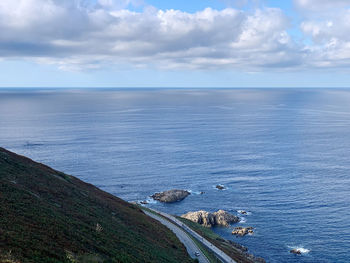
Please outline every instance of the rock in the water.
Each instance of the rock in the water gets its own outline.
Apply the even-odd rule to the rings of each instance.
[[[206,193],[203,191],[200,192],[201,196],[202,195]]]
[[[145,204],[143,205],[149,204],[148,201],[144,200],[145,201],[141,201],[140,204]]]
[[[253,228],[254,227],[245,227],[247,228],[241,227],[236,227],[232,232],[233,235],[240,236],[244,236],[248,234],[252,234],[254,233]]]
[[[243,215],[247,215],[248,214],[247,211],[242,210],[238,211],[238,212]]]
[[[202,211],[192,212],[188,212],[188,213],[181,216],[181,217],[189,220],[202,225],[206,227],[210,227],[218,225],[221,226],[229,226],[230,223],[234,223],[239,222],[239,218],[223,210],[220,210],[214,213],[211,213],[206,211],[200,210]]]
[[[240,221],[238,217],[231,214],[223,210],[218,210],[218,211],[214,213],[216,224],[217,225],[228,227],[230,223],[235,223]]]
[[[180,201],[184,199],[189,195],[190,195],[190,192],[183,190],[179,190],[175,189],[173,190],[166,191],[159,193],[155,193],[155,194],[151,196],[154,200],[157,200],[161,202],[170,203]]]
[[[302,254],[300,250],[298,249],[294,249],[290,250],[290,254],[291,253],[299,255]]]
[[[226,188],[222,185],[216,185],[216,188],[219,190],[223,190]]]

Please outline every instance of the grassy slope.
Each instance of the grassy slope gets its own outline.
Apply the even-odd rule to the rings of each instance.
[[[239,263],[245,263],[266,262],[260,258],[256,258],[252,255],[247,253],[247,249],[244,247],[231,241],[223,239],[209,228],[204,227],[199,224],[193,222],[183,218],[179,217],[177,218],[186,224],[193,230],[205,238]]]
[[[152,262],[192,262],[183,246],[172,232],[156,221],[143,214],[139,208],[124,201],[76,178],[54,170],[46,166],[0,148],[0,262],[31,262],[35,263],[46,262]],[[102,227],[102,231],[96,230],[97,223]]]

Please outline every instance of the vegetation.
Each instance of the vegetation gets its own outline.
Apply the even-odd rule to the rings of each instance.
[[[17,263],[83,263],[152,262],[194,262],[189,257],[185,248],[173,233],[164,226],[144,214],[139,208],[78,179],[74,177],[54,170],[44,165],[0,148],[0,262]]]

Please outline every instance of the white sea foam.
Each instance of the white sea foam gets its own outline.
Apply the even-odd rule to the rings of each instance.
[[[199,195],[203,193],[204,192],[199,191],[187,190],[185,190],[194,195]]]
[[[246,218],[242,217],[240,217],[240,221],[238,222],[243,224],[247,222]]]
[[[141,205],[145,205],[146,204],[141,204],[143,203],[140,203],[145,201],[149,204],[155,204],[159,201],[152,199],[154,198],[149,198],[151,197],[147,198],[146,200],[138,200],[137,203]]]

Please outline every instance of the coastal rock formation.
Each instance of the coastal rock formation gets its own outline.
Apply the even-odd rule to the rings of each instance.
[[[232,232],[233,235],[240,236],[244,236],[248,234],[252,234],[254,233],[253,228],[254,227],[249,227],[243,228],[245,227],[235,227],[233,231]]]
[[[225,187],[222,185],[216,185],[216,188],[219,190],[225,190]]]
[[[290,249],[290,253],[299,255],[302,254],[300,250],[298,249],[292,249],[291,251]]]
[[[202,211],[192,212],[188,212],[188,213],[181,216],[183,218],[187,219],[191,221],[202,225],[206,227],[210,227],[215,225],[215,217],[213,214],[206,211],[200,210]]]
[[[214,213],[216,224],[217,225],[228,227],[230,223],[236,223],[240,221],[240,220],[238,217],[231,214],[223,210],[218,210],[218,211]]]
[[[188,213],[181,216],[181,217],[189,220],[202,225],[206,227],[210,227],[218,225],[227,227],[230,223],[234,223],[239,222],[239,218],[223,210],[220,210],[214,213],[211,213],[206,211],[200,210],[202,211],[192,212],[188,212]]]
[[[154,200],[158,200],[158,201],[166,203],[170,203],[180,201],[184,199],[189,195],[190,195],[190,192],[183,190],[179,190],[176,189],[172,190],[166,191],[159,193],[155,193],[155,194],[151,196]]]

